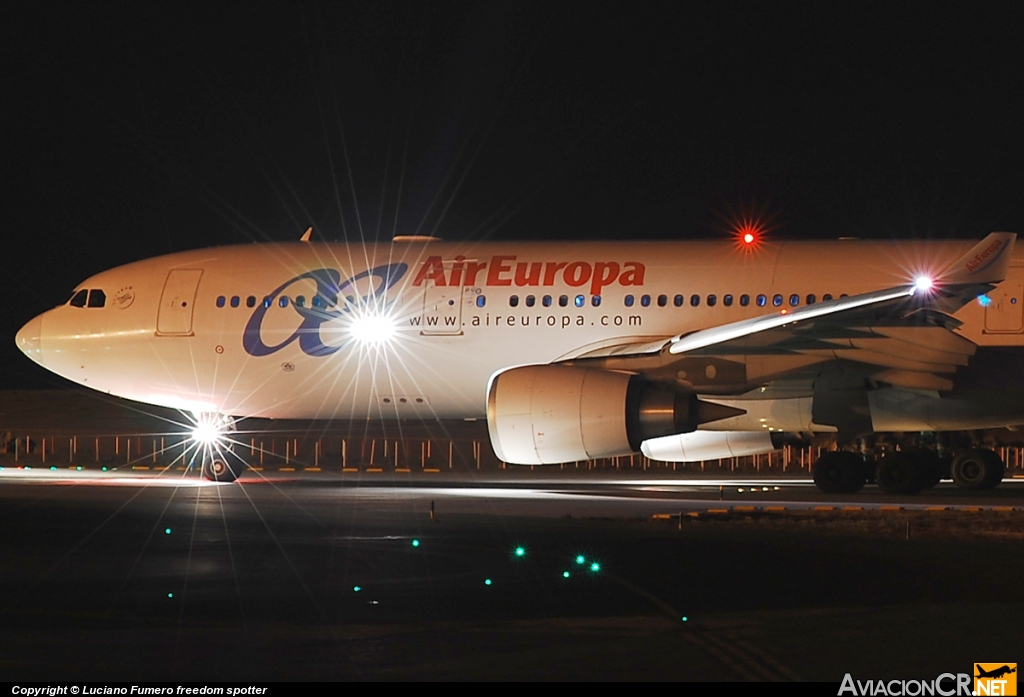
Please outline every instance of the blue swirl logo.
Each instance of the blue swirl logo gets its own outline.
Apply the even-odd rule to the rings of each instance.
[[[404,276],[409,266],[403,262],[369,269],[342,282],[339,270],[325,268],[306,272],[287,281],[274,290],[254,311],[243,332],[242,342],[244,350],[250,355],[257,357],[272,355],[297,341],[300,349],[307,355],[316,357],[327,356],[339,351],[345,345],[329,346],[323,343],[320,327],[326,322],[337,319],[365,307],[389,306],[382,301],[388,290]],[[264,343],[262,335],[262,325],[267,312],[289,287],[304,280],[313,280],[316,284],[316,300],[312,302],[310,307],[300,306],[293,301],[287,304],[301,317],[301,323],[289,337],[274,345]],[[365,296],[358,296],[357,283],[364,280],[370,284],[370,289]]]

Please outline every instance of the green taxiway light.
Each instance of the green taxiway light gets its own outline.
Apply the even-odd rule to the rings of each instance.
[[[592,572],[596,572],[600,571],[600,564],[596,562],[595,562],[590,565],[590,569]]]
[[[104,466],[101,468],[104,472],[108,470],[109,469],[105,466]]]
[[[55,466],[51,466],[50,470],[52,471],[56,471],[57,468]]]
[[[585,563],[585,557],[582,555],[577,555],[575,559],[576,563],[576,564],[581,565]]]
[[[362,590],[360,586],[356,585],[357,586],[353,586],[353,592],[359,592]]]
[[[166,530],[164,531],[166,535],[170,535],[172,531],[173,530],[169,527],[164,529]]]
[[[488,579],[485,579],[484,584],[488,586],[492,585],[492,581],[489,577]]]
[[[564,571],[562,575],[564,579],[565,578],[569,578],[570,576],[570,572],[568,571]]]
[[[520,546],[515,548],[515,554],[517,557],[521,557],[525,556],[526,551],[524,547]]]
[[[688,618],[687,616],[683,616],[682,619],[683,623],[688,622]]]
[[[169,598],[173,598],[173,593],[168,593],[167,596]]]
[[[414,539],[411,544],[412,544],[413,547],[417,547],[420,546],[420,542],[418,539]]]

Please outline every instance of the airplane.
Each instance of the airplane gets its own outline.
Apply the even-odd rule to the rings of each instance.
[[[978,666],[978,675],[974,676],[977,678],[1000,678],[1008,674],[1016,673],[1016,668],[1010,668],[1009,665],[1004,665],[990,671],[986,671]]]
[[[300,241],[229,246],[179,252],[124,265],[87,278],[63,304],[32,319],[17,334],[16,343],[31,360],[75,383],[128,399],[194,413],[197,439],[217,439],[241,417],[284,419],[486,419],[494,452],[506,463],[541,465],[642,453],[656,460],[686,462],[766,453],[793,439],[828,438],[836,444],[813,464],[814,483],[826,493],[856,492],[872,479],[888,493],[917,493],[946,477],[965,488],[996,487],[1006,471],[1002,459],[971,432],[1024,425],[1024,249],[1015,249],[1016,234],[995,231],[980,241],[773,241],[749,233],[741,239],[675,242],[446,242],[433,237],[401,236],[386,244],[311,242],[308,229]],[[201,465],[207,479],[232,482],[246,467],[215,454]]]

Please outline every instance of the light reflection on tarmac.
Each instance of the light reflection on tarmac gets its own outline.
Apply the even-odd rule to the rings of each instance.
[[[947,482],[921,494],[910,496],[887,495],[871,485],[856,494],[831,496],[818,492],[809,478],[646,478],[605,476],[590,478],[584,475],[539,477],[502,474],[491,474],[468,477],[380,474],[341,475],[332,473],[248,473],[236,484],[208,482],[194,473],[169,470],[142,472],[16,468],[0,468],[0,485],[11,483],[84,487],[185,488],[219,491],[221,496],[240,486],[255,496],[265,486],[307,498],[342,498],[354,501],[392,502],[404,506],[417,501],[432,501],[452,512],[479,512],[479,503],[487,502],[495,513],[542,516],[617,516],[630,517],[744,507],[804,510],[824,507],[899,508],[906,510],[922,510],[940,506],[949,509],[973,509],[1024,510],[1024,479],[1006,479],[997,489],[979,492],[963,490]]]

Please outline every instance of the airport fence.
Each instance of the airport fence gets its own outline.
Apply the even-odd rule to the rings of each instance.
[[[485,439],[316,436],[279,433],[269,434],[234,434],[224,448],[228,457],[244,460],[255,471],[367,473],[439,473],[455,470],[539,472],[596,471],[664,474],[678,472],[693,475],[806,475],[825,447],[791,445],[767,454],[688,463],[658,462],[640,454],[545,466],[517,466],[501,462]],[[184,470],[200,464],[197,445],[186,434],[78,435],[35,435],[9,438],[0,454],[0,466],[145,471],[171,469]],[[996,449],[1006,464],[1008,476],[1024,473],[1024,447],[1001,447]]]

